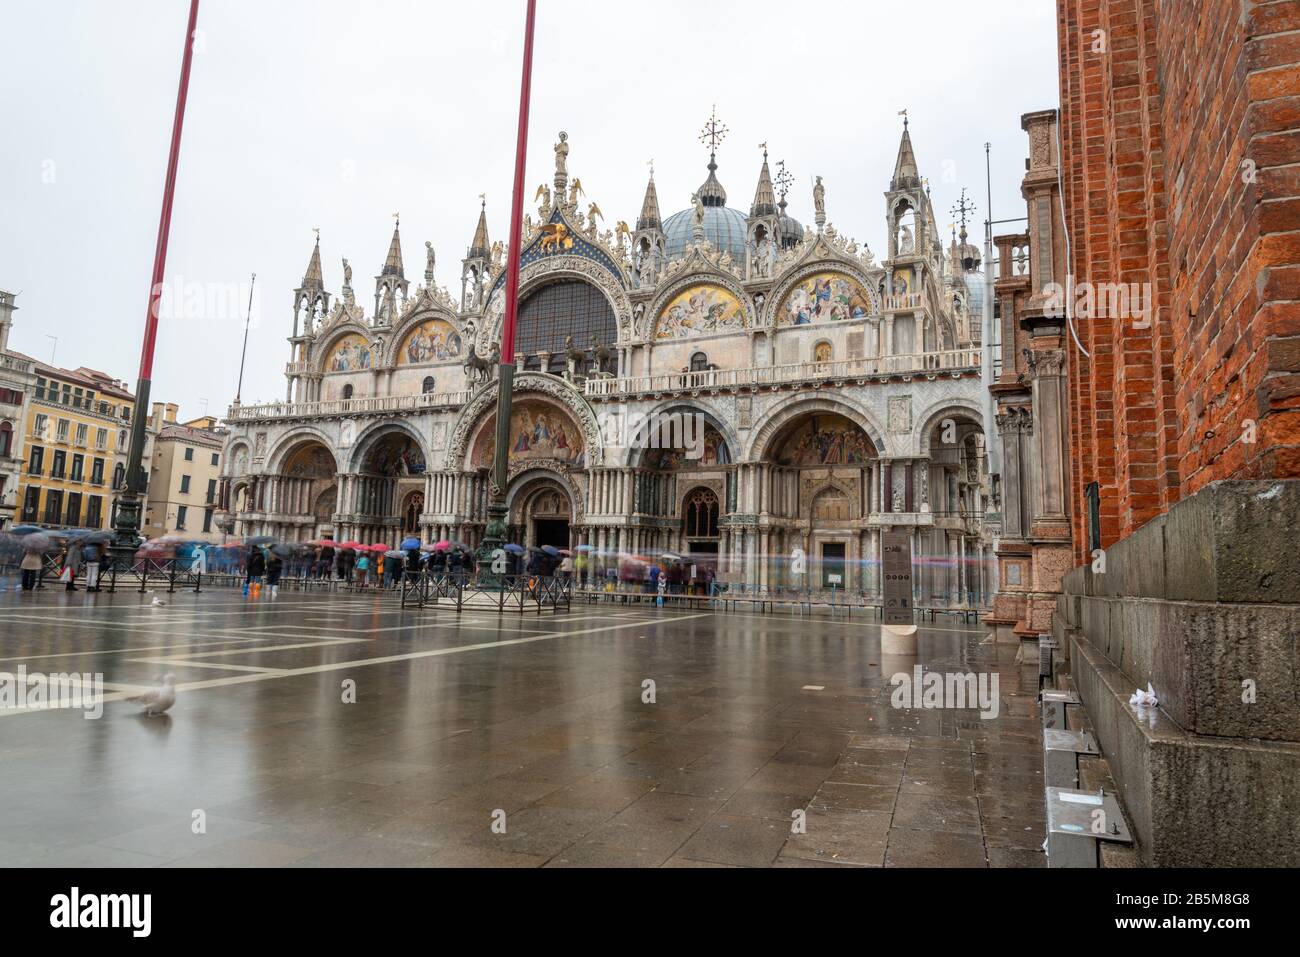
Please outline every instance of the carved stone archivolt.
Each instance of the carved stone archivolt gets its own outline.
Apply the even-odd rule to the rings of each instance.
[[[586,468],[598,467],[603,463],[604,453],[599,426],[594,411],[582,396],[562,380],[542,373],[522,373],[514,378],[514,401],[519,401],[529,393],[550,397],[564,407],[583,433]],[[495,382],[480,390],[461,410],[451,434],[444,467],[452,471],[459,471],[468,465],[466,461],[470,440],[476,433],[481,422],[496,411],[498,390]]]

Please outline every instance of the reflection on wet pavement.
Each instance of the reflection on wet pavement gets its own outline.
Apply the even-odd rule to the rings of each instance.
[[[719,615],[678,610],[580,608],[559,617],[400,611],[392,598],[294,595],[253,603],[230,591],[172,595],[162,609],[137,594],[88,595],[49,591],[0,596],[0,673],[102,672],[106,704],[98,721],[73,710],[0,710],[0,861],[12,866],[1043,866],[1044,821],[1040,734],[1035,714],[1036,669],[1014,665],[1014,648],[984,643],[984,629],[956,624],[922,628],[916,657],[881,657],[879,625],[778,616]],[[983,720],[977,707],[894,708],[889,677],[919,664],[928,671],[998,676],[998,716]],[[145,718],[125,698],[165,673],[175,675],[179,701],[167,717]]]

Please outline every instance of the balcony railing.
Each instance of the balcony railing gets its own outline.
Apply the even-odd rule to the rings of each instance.
[[[768,386],[828,380],[863,378],[892,375],[971,370],[980,368],[980,350],[975,348],[913,355],[893,355],[737,369],[722,369],[628,377],[620,379],[587,379],[584,393],[591,397]]]
[[[4,353],[0,353],[0,368],[6,371],[23,375],[30,373],[34,367],[34,363],[30,360],[26,360]]]
[[[362,415],[417,411],[459,407],[465,404],[473,393],[467,391],[444,393],[354,398],[300,403],[275,403],[250,406],[231,406],[226,419],[231,422],[242,422],[271,419],[302,418],[337,415]]]
[[[909,294],[895,294],[883,296],[882,309],[887,312],[891,311],[914,310],[922,307],[923,299],[922,295],[918,293]]]

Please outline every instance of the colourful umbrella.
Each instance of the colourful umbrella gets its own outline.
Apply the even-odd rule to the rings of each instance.
[[[451,541],[444,540],[433,544],[432,549],[438,551],[445,551],[451,548]]]
[[[417,538],[411,537],[403,540],[399,546],[401,550],[417,549],[421,547],[421,541]]]

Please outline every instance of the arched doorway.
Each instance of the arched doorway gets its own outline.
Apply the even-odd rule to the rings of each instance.
[[[868,527],[876,462],[876,447],[864,429],[843,414],[817,411],[794,418],[777,433],[763,454],[765,468],[770,469],[770,552],[781,557],[768,580],[796,589],[866,591],[871,589],[872,532]],[[789,560],[797,551],[803,561]]]
[[[246,505],[275,515],[274,527],[261,528],[262,533],[278,535],[289,541],[306,541],[332,533],[338,494],[337,465],[332,453],[319,439],[312,438],[293,444],[279,459],[279,466],[259,483],[259,502]]]
[[[548,545],[567,550],[572,544],[572,525],[575,519],[571,496],[558,479],[546,476],[527,477],[510,498],[511,512],[511,539],[527,547],[540,547]]]

